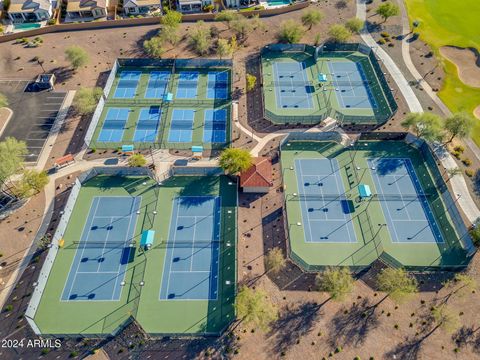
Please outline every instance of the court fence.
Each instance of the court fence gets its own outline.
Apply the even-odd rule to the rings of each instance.
[[[171,172],[173,177],[174,176],[216,176],[223,175],[224,171],[220,167],[198,166],[172,166]]]
[[[41,335],[41,331],[36,324],[34,319],[37,311],[44,291],[60,246],[59,247],[59,242],[63,237],[70,219],[72,212],[80,191],[81,183],[79,179],[77,178],[72,188],[56,230],[53,237],[46,257],[41,270],[25,314],[27,321],[37,335]]]
[[[367,56],[368,62],[364,67],[368,79],[375,79],[376,86],[370,87],[371,91],[378,89],[379,93],[375,95],[381,99],[378,107],[373,115],[356,115],[347,114],[333,108],[326,99],[323,111],[316,114],[303,116],[277,114],[267,109],[264,105],[264,118],[276,124],[290,124],[294,123],[305,124],[317,124],[329,117],[336,119],[342,125],[372,125],[377,126],[389,120],[395,113],[399,109],[389,84],[372,48],[360,43],[347,43],[343,44],[333,43],[325,43],[317,47],[304,44],[271,44],[264,47],[261,51],[262,58],[276,53],[303,52],[312,55],[316,61],[323,56],[332,56],[333,53],[343,57],[345,52],[359,52]],[[263,79],[262,66],[260,66],[261,79]],[[321,95],[325,96],[324,91]]]
[[[99,100],[95,110],[92,116],[89,127],[87,130],[84,140],[85,144],[89,147],[91,147],[92,142],[95,132],[100,120],[101,115],[105,106],[105,98],[101,97]]]
[[[291,132],[281,140],[280,145],[280,149],[285,149],[286,145],[288,148],[288,142],[293,141],[323,141],[325,142],[330,141],[347,146],[348,144],[348,136],[342,136],[342,133],[335,131],[329,131],[327,132]]]

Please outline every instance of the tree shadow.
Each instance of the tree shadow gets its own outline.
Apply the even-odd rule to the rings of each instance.
[[[362,345],[368,337],[369,332],[377,328],[380,322],[378,312],[375,311],[375,304],[371,303],[369,299],[363,299],[362,301],[354,303],[350,308],[344,307],[335,314],[332,320],[333,330],[331,331],[329,341],[333,347],[340,345],[345,346],[350,345],[356,347]]]
[[[480,196],[480,170],[477,170],[473,178],[473,187],[474,193],[478,196]]]
[[[320,314],[319,310],[320,310],[323,304],[319,304],[315,302],[307,302],[302,304],[294,309],[286,309],[277,321],[273,324],[268,336],[273,338],[273,351],[279,353],[285,352],[294,345],[296,344],[299,339],[309,333],[313,329]]]
[[[415,360],[419,358],[419,354],[421,350],[422,346],[422,339],[415,338],[411,339],[407,337],[405,340],[400,343],[386,354],[386,358],[391,359],[393,358],[405,360]]]
[[[66,67],[59,67],[52,69],[50,72],[54,74],[58,83],[61,83],[66,81],[73,77],[75,73],[75,72],[72,68]]]
[[[458,348],[464,348],[471,347],[473,351],[480,354],[480,332],[479,334],[480,327],[475,328],[472,326],[466,327],[468,326],[462,326],[459,330],[452,335],[452,339],[455,343]]]

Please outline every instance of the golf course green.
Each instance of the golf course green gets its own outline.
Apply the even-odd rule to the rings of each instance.
[[[439,49],[443,46],[455,46],[463,48],[475,48],[480,51],[480,0],[463,0],[459,1],[447,0],[405,0],[411,22],[419,20],[419,25],[415,32],[419,33],[421,39],[430,45],[438,58],[442,61],[446,74],[445,84],[438,94],[444,103],[449,107],[452,112],[465,111],[472,113],[480,103],[480,88],[474,88],[463,83],[460,79],[455,64],[441,56]],[[480,118],[471,137],[480,147]]]

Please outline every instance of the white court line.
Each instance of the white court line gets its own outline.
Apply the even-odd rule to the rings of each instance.
[[[195,245],[195,237],[197,224],[196,222],[196,218],[195,216],[195,221],[193,229],[192,244],[191,258],[190,263],[190,271],[192,271],[193,265],[193,260]]]
[[[170,281],[172,274],[171,267],[172,269],[173,257],[173,252],[175,248],[175,246],[177,231],[174,231],[173,238],[173,246],[171,252],[169,270],[166,292],[167,290],[167,298],[168,300],[168,295],[170,291]],[[176,210],[175,214],[176,214],[175,222],[175,226],[174,229],[177,229],[178,221],[179,201],[177,197],[175,200]],[[162,276],[163,278],[163,273]]]
[[[354,220],[349,215],[349,219],[344,213],[343,216],[345,220],[345,225],[347,228],[347,232],[351,243],[357,242],[356,240],[356,236],[354,239],[352,239],[349,227],[349,223]],[[341,193],[338,182],[338,177],[337,172],[333,172],[334,175],[337,192],[338,194],[342,194]],[[332,166],[332,160],[330,160],[331,169],[332,171],[334,170]],[[336,162],[337,166],[338,168],[338,162]],[[340,176],[340,180],[341,182],[341,178]],[[356,241],[351,241],[354,240]]]
[[[87,220],[84,226],[81,237],[82,236],[83,238],[84,233],[87,228],[88,223],[89,224],[88,228],[90,228],[92,224],[95,217],[95,215],[98,209],[99,201],[100,203],[99,197],[94,197],[94,198],[90,206],[90,208],[88,214],[90,214],[91,213],[92,207],[95,201],[97,201],[94,213],[89,222],[87,218]],[[79,257],[79,261],[76,268],[73,280],[70,284],[70,289],[68,293],[67,300],[66,299],[67,302],[70,298],[72,289],[73,289],[73,285],[75,282],[77,274],[81,261],[83,257],[84,251],[86,247],[84,243],[84,245],[82,249],[81,256]],[[64,289],[62,292],[62,296],[63,294],[66,286],[68,282],[68,279],[71,273],[73,264],[74,264],[78,249],[77,250],[72,261],[65,285],[64,284]],[[88,237],[89,231],[87,234],[87,239]]]
[[[302,207],[305,212],[302,212],[301,210],[303,221],[308,223],[308,228],[310,236],[310,241],[306,241],[308,239],[305,239],[305,243],[306,242],[313,242],[313,237],[312,233],[311,224],[309,221],[308,210],[308,208],[304,208],[307,206],[306,200],[305,202],[301,201],[301,205],[300,206],[302,210]],[[304,179],[302,171],[301,159],[296,159],[295,162],[295,166],[296,168],[298,164],[300,178],[299,191],[301,185],[302,192],[300,193],[305,194],[306,194],[304,184]],[[305,219],[304,214],[307,214]],[[298,178],[297,176],[297,180],[298,182]]]

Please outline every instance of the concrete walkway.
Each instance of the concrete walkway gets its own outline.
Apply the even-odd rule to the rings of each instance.
[[[361,36],[367,45],[378,49],[376,53],[379,58],[383,61],[388,70],[392,75],[406,101],[411,112],[423,112],[421,104],[398,67],[386,52],[378,46],[366,27],[361,31]],[[473,200],[466,183],[462,175],[456,175],[450,181],[453,191],[459,198],[458,203],[469,221],[473,223],[480,217],[480,211]],[[438,97],[427,83],[423,79],[411,60],[409,49],[409,43],[404,39],[402,43],[402,53],[405,63],[409,70],[416,79],[420,80],[425,91],[447,116],[451,113],[449,110]],[[453,169],[458,167],[455,161],[447,151],[441,151],[439,149],[435,152],[446,169]],[[409,21],[403,1],[397,1],[401,5],[402,17],[403,34],[410,34]],[[357,0],[357,17],[366,21],[366,7],[365,0]],[[472,152],[476,153],[475,148]]]
[[[366,25],[360,34],[364,42],[375,51],[376,56],[382,61],[400,90],[408,105],[410,112],[424,112],[421,104],[399,68],[387,53],[380,47],[379,47],[374,39],[368,31]],[[357,8],[356,17],[366,22],[366,0],[357,0]]]

